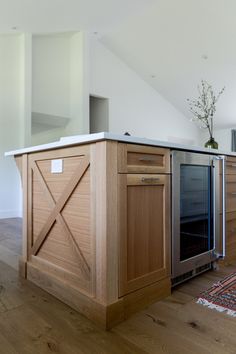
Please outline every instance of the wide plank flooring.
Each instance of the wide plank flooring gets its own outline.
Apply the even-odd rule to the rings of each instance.
[[[131,353],[176,354],[214,354],[236,354],[236,319],[209,309],[197,304],[195,298],[199,293],[227,274],[236,270],[236,266],[223,267],[217,272],[210,271],[190,281],[175,288],[171,296],[148,307],[108,332],[102,330],[84,317],[53,297],[29,282],[18,277],[16,266],[21,248],[21,219],[11,219],[7,220],[0,220],[0,354],[41,354],[48,353],[77,354],[88,353],[127,354]]]

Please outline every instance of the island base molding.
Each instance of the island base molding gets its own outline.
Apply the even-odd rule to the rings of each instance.
[[[74,288],[58,279],[49,273],[43,271],[36,267],[35,265],[28,263],[27,268],[27,279],[33,283],[57,298],[68,305],[72,308],[97,324],[102,328],[108,330],[125,320],[138,311],[145,309],[149,305],[164,298],[169,296],[171,293],[171,283],[170,278],[166,278],[127,295],[121,298],[116,302],[107,306],[97,302],[96,300],[81,293],[78,289]]]

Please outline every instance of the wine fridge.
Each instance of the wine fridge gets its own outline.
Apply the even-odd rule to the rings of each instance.
[[[215,155],[177,151],[172,151],[172,284],[176,285],[206,270],[210,269],[217,259],[224,256],[225,250],[225,202],[224,157]]]

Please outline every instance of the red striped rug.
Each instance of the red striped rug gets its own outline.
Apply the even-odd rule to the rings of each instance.
[[[224,312],[231,316],[236,317],[236,273],[233,273],[227,276],[222,280],[216,283],[209,289],[203,292],[198,298],[197,303],[198,303],[220,312]]]

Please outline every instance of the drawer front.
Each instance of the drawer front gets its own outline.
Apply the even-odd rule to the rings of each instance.
[[[236,176],[234,175],[226,175],[226,211],[229,212],[236,211]]]
[[[129,144],[119,144],[118,157],[118,172],[121,173],[170,173],[170,149],[152,147],[139,145]]]
[[[226,162],[226,174],[235,175],[236,175],[236,158],[232,157],[227,157]]]

